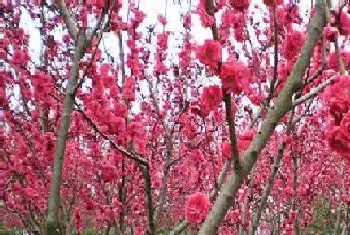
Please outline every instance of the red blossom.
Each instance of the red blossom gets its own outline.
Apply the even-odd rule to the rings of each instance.
[[[217,67],[218,61],[219,63],[222,59],[222,48],[220,43],[214,40],[208,39],[206,39],[203,45],[197,47],[196,54],[199,61],[204,64],[208,66],[212,69],[216,69]]]
[[[208,198],[204,193],[198,192],[189,196],[187,200],[186,207],[186,220],[191,223],[198,224],[202,222],[206,217],[209,210],[210,204],[210,202]]]
[[[194,13],[198,14],[200,18],[201,23],[203,27],[212,27],[215,22],[215,20],[213,16],[208,14],[203,6],[200,4],[197,9]],[[185,22],[188,23],[190,22]]]
[[[231,6],[235,9],[239,11],[245,11],[249,8],[250,4],[250,0],[231,0],[229,1]]]
[[[254,130],[249,130],[240,135],[238,139],[238,148],[240,153],[243,153],[248,148],[250,144],[253,139],[255,132]]]
[[[304,43],[305,38],[305,34],[303,32],[297,31],[291,31],[286,34],[286,39],[284,45],[283,44],[282,55],[288,60],[294,60],[301,50],[302,47]]]
[[[136,78],[130,77],[126,79],[125,86],[123,89],[123,97],[126,99],[130,101],[134,101],[135,99],[135,79]]]
[[[343,35],[350,35],[350,14],[348,13],[344,10],[340,13],[340,34]]]
[[[222,91],[220,87],[218,86],[209,86],[211,87],[206,87],[203,89],[203,93],[201,101],[202,101],[202,106],[205,110],[212,111],[216,110],[220,105],[222,101]]]
[[[284,0],[264,0],[264,3],[268,6],[275,6],[280,5],[284,3]]]
[[[344,134],[343,129],[340,127],[334,127],[329,134],[328,141],[329,141],[329,145],[332,149],[336,151],[342,156],[350,160],[350,140],[349,136],[345,135]]]
[[[227,159],[231,158],[231,143],[230,141],[226,141],[221,144],[222,155],[224,159]]]
[[[203,161],[204,159],[204,157],[202,151],[198,149],[197,149],[193,151],[192,151],[190,155],[192,161],[196,162],[198,163]]]
[[[335,42],[338,38],[339,34],[338,29],[334,27],[326,26],[328,27],[324,27],[323,34],[327,40],[332,41],[330,42]]]
[[[340,122],[344,114],[345,114],[349,111],[350,103],[350,76],[342,75],[344,76],[336,76],[334,80],[334,84],[327,88],[324,95],[324,98],[329,107],[331,113],[335,119],[336,125],[339,125]]]
[[[338,57],[336,52],[331,52],[329,55],[329,60],[328,64],[330,69],[332,69],[336,71],[339,71],[339,66]],[[346,69],[349,65],[350,66],[350,51],[340,50],[340,54],[344,64],[344,65]]]
[[[12,62],[15,64],[20,64],[25,62],[25,54],[22,50],[18,49],[16,49],[13,53],[12,58]]]
[[[243,84],[244,84],[249,80],[250,74],[248,69],[244,64],[244,63],[237,61],[232,61],[228,62],[223,62],[220,77],[224,89],[230,92],[239,93],[243,90]]]

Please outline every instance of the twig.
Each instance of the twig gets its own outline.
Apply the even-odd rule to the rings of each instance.
[[[67,7],[64,1],[62,0],[55,0],[55,2],[59,9],[61,16],[62,16],[67,28],[70,35],[74,42],[75,41],[76,41],[78,34],[77,24],[75,18],[71,17]]]
[[[325,87],[329,85],[333,82],[334,78],[329,78],[324,82],[320,84],[320,85],[316,87],[311,89],[311,91],[307,94],[297,99],[292,102],[292,106],[294,107],[301,104],[302,103],[310,99],[315,97],[316,96],[321,92],[322,92]]]

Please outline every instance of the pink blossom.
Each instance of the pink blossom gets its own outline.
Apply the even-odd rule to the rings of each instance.
[[[282,55],[288,60],[294,60],[300,52],[305,40],[305,34],[299,31],[292,31],[286,34],[286,39],[284,45],[283,44]]]
[[[231,143],[230,141],[226,141],[221,144],[222,154],[223,158],[226,159],[231,158]]]
[[[235,9],[239,11],[246,11],[249,7],[250,4],[250,0],[231,0],[229,1],[231,6]]]
[[[215,22],[215,21],[214,17],[208,14],[207,13],[205,9],[202,5],[200,5],[195,12],[196,13],[199,15],[201,23],[203,27],[212,27]]]
[[[344,76],[337,76],[334,78],[335,82],[331,86],[327,88],[324,94],[324,99],[328,105],[331,113],[335,119],[336,126],[337,124],[338,126],[344,114],[348,112],[350,105],[350,76],[342,75]]]
[[[328,26],[326,27],[324,27],[323,34],[327,40],[332,41],[330,42],[334,42],[338,39],[339,33],[337,29],[338,28]]]
[[[218,86],[209,86],[211,87],[206,87],[203,89],[202,102],[202,107],[203,107],[210,112],[211,111],[213,111],[217,109],[222,101],[222,92],[220,87]]]
[[[226,62],[222,64],[221,75],[220,77],[222,82],[223,88],[230,92],[239,93],[243,90],[243,84],[244,80],[248,80],[249,78],[249,71],[245,65],[241,62],[237,61],[232,61],[230,62]]]
[[[222,58],[222,48],[220,43],[214,40],[210,39],[206,39],[203,45],[197,47],[197,52],[196,50],[197,57],[201,63],[202,63],[208,66],[212,69],[216,69],[218,62],[220,62]]]
[[[340,14],[340,26],[341,24],[340,30],[340,34],[343,35],[350,35],[350,14],[344,11],[343,10]]]
[[[208,198],[204,193],[198,192],[189,196],[187,201],[186,208],[186,220],[191,223],[198,224],[202,222],[206,217],[209,210],[210,204],[210,202]]]
[[[328,140],[329,140],[329,146],[334,150],[340,154],[342,156],[350,160],[350,140],[349,136],[344,135],[344,133],[341,129],[341,128],[337,126],[330,132]]]
[[[264,2],[267,6],[271,6],[280,5],[284,3],[284,1],[282,0],[264,0]]]

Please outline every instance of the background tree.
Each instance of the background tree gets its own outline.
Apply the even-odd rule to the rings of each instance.
[[[348,233],[349,179],[349,77],[350,55],[348,51],[350,14],[345,2],[331,9],[326,1],[319,0],[305,12],[296,4],[285,4],[281,1],[264,1],[263,5],[248,1],[203,0],[196,2],[166,1],[164,11],[153,22],[143,9],[143,2],[107,0],[82,3],[58,0],[54,3],[44,1],[39,4],[2,4],[5,20],[2,58],[5,66],[0,72],[4,102],[5,215],[4,222],[6,228],[23,229],[41,234],[181,234],[252,234],[256,231],[268,234],[306,234],[315,230],[315,219],[320,218],[335,225],[323,229],[342,235]],[[22,26],[25,19],[36,22],[40,35],[39,42],[32,42],[36,35]],[[169,21],[176,14],[168,9],[179,9],[179,27],[173,29]],[[199,27],[203,29],[203,39],[197,36]],[[31,52],[39,47],[39,56]],[[319,215],[324,210],[328,217]]]

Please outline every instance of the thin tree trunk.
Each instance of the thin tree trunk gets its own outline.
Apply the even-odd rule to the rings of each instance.
[[[74,61],[70,72],[67,89],[66,96],[64,102],[62,115],[54,157],[53,175],[51,181],[50,192],[48,200],[47,223],[47,235],[61,234],[62,232],[60,228],[58,215],[60,204],[60,189],[62,177],[62,169],[68,134],[70,123],[70,118],[73,108],[75,101],[76,87],[78,83],[79,71],[79,62],[83,55],[86,47],[86,40],[82,32],[77,39],[77,44],[75,52]]]
[[[297,171],[298,169],[298,164],[297,160],[298,160],[297,156],[294,156],[293,154],[293,188],[294,196],[292,204],[292,210],[295,212],[297,208],[297,200],[296,195],[298,179]],[[294,234],[296,235],[300,235],[300,229],[298,217],[296,215],[296,217],[293,222],[294,230]]]
[[[249,235],[254,235],[255,232],[257,228],[258,227],[262,212],[266,207],[268,197],[270,194],[271,188],[274,182],[275,177],[277,173],[281,159],[282,159],[285,146],[285,142],[281,142],[279,147],[277,155],[274,159],[274,163],[271,170],[267,183],[266,183],[258,209],[253,219],[251,227],[249,231]]]
[[[253,190],[252,188],[254,180],[253,181],[255,171],[256,169],[256,165],[252,171],[251,178],[249,185],[249,189],[244,201],[243,209],[242,214],[242,220],[240,225],[239,226],[239,230],[238,235],[244,235],[245,231],[244,225],[246,222],[246,216],[249,206],[249,198],[251,195]]]
[[[152,199],[152,188],[150,174],[149,169],[150,171],[149,166],[141,166],[141,168],[142,168],[145,181],[145,193],[147,201],[146,206],[147,215],[148,219],[148,235],[156,235],[156,226],[154,220],[154,209]]]

